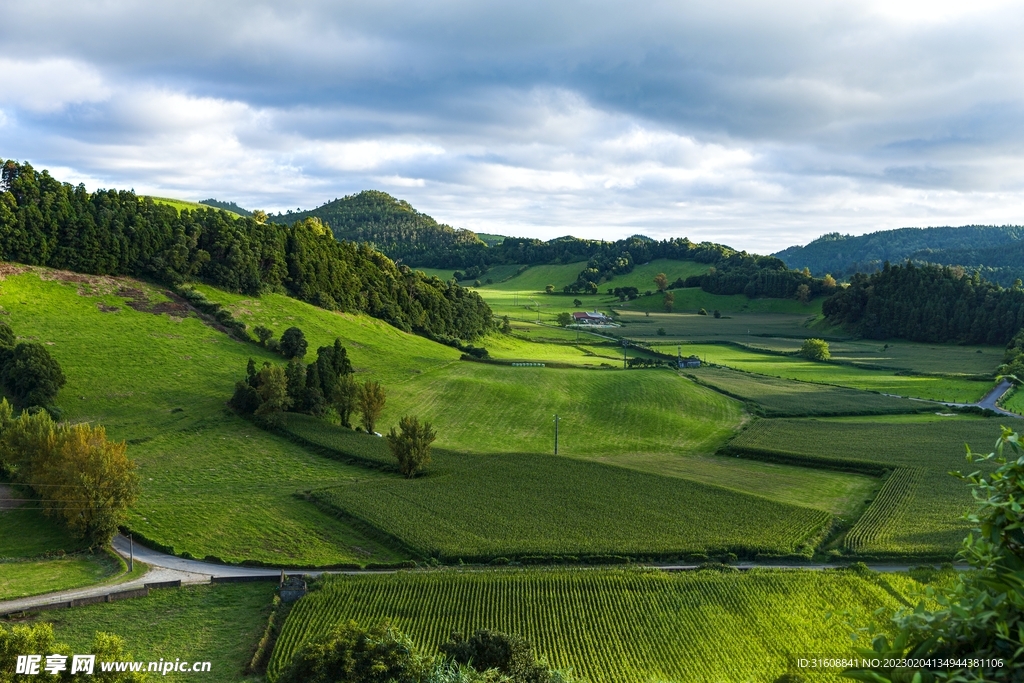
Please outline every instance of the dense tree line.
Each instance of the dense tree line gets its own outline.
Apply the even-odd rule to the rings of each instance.
[[[313,210],[271,215],[269,221],[288,224],[314,217],[328,225],[337,239],[371,244],[397,262],[443,268],[463,268],[487,265],[487,245],[471,231],[457,229],[438,223],[431,217],[415,210],[408,202],[397,199],[384,192],[370,190],[331,201]]]
[[[960,265],[972,270],[979,269],[986,279],[1008,286],[1024,272],[1024,226],[971,226],[958,227],[910,228],[883,231],[857,236],[834,233],[826,234],[804,246],[793,246],[774,254],[790,267],[798,269],[809,268],[814,275],[832,274],[847,279],[857,272],[870,273],[880,270],[886,261],[893,263],[910,260],[918,264]]]
[[[824,302],[822,311],[831,323],[840,324],[863,336],[878,339],[894,337],[923,342],[954,342],[978,344],[1007,344],[1024,325],[1024,291],[1019,287],[1007,289],[983,279],[976,273],[968,276],[962,268],[928,265],[919,267],[909,262],[902,266],[885,264],[880,272],[869,275],[857,274],[852,278],[850,286],[840,290]]]
[[[365,312],[403,329],[439,338],[475,339],[491,328],[491,310],[477,294],[395,264],[383,254],[364,244],[336,240],[318,220],[307,218],[287,226],[246,217],[237,219],[217,209],[178,210],[129,191],[106,190],[90,193],[83,187],[58,182],[45,171],[39,173],[27,164],[6,161],[0,173],[0,259],[89,273],[148,277],[171,285],[195,279],[232,291],[255,295],[265,291],[281,291],[327,309]]]

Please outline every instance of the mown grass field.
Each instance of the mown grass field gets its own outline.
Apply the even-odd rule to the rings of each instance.
[[[120,573],[124,567],[107,553],[84,553],[87,543],[73,538],[57,523],[43,515],[37,504],[16,502],[9,499],[29,496],[20,490],[7,488],[0,492],[0,600],[4,600],[78,587],[105,580]],[[18,505],[4,510],[4,497],[9,505]]]
[[[974,507],[969,486],[948,473],[956,470],[971,472],[979,467],[966,462],[964,444],[983,454],[991,451],[1006,418],[979,418],[968,416],[942,417],[934,415],[817,419],[779,419],[758,421],[729,444],[732,451],[748,457],[781,459],[790,463],[804,461],[810,466],[842,466],[844,462],[870,463],[895,471],[853,531],[847,549],[861,554],[881,556],[913,555],[953,557],[970,527],[961,517]]]
[[[212,662],[211,671],[203,674],[169,673],[156,679],[171,681],[193,681],[199,679],[219,683],[233,683],[262,680],[244,673],[266,625],[276,584],[258,581],[258,583],[202,585],[152,591],[148,597],[42,613],[34,619],[52,622],[58,642],[66,643],[74,652],[87,652],[97,630],[116,634],[124,638],[135,661],[182,660]]]
[[[681,344],[683,356],[695,354],[713,365],[721,365],[748,372],[788,379],[847,387],[855,389],[940,401],[969,403],[979,400],[993,387],[992,380],[979,381],[963,378],[926,375],[899,375],[892,371],[876,370],[835,363],[811,361],[802,357],[763,353],[730,344]],[[664,353],[676,354],[680,344],[656,347]]]
[[[754,411],[769,417],[820,416],[912,413],[933,410],[935,406],[912,401],[849,388],[788,380],[775,377],[723,368],[704,366],[698,369],[686,370],[685,374],[700,383],[726,394],[754,404]]]
[[[238,213],[224,209],[219,209],[195,202],[192,202],[184,200],[158,197],[149,197],[157,204],[161,204],[174,207],[179,213],[183,210],[195,210],[204,209],[208,210],[212,209],[216,210],[220,210],[235,218],[242,218]]]
[[[446,560],[488,561],[496,557],[626,555],[637,557],[667,557],[734,552],[738,555],[793,553],[832,518],[827,512],[777,503],[767,499],[689,481],[548,455],[504,454],[476,455],[437,453],[429,475],[410,480],[394,475],[386,479],[367,479],[317,491],[312,496],[321,504],[364,522],[397,539],[420,555]]]
[[[617,309],[616,321],[624,326],[618,333],[633,338],[646,338],[650,341],[739,341],[747,339],[757,339],[757,335],[786,336],[797,338],[822,337],[821,333],[810,325],[816,318],[812,315],[764,312],[729,313],[718,319],[710,315],[705,316],[692,312],[678,312],[670,314],[652,311],[649,315],[640,311],[625,309]],[[667,334],[663,337],[658,334],[658,329],[664,329]]]
[[[921,587],[906,575],[859,576],[850,572],[751,571],[745,574],[708,572],[669,574],[653,571],[508,571],[492,572],[404,573],[388,576],[331,577],[293,607],[274,652],[267,678],[272,682],[303,643],[347,619],[367,624],[386,618],[410,636],[421,649],[431,654],[457,630],[467,634],[483,627],[521,634],[555,667],[570,668],[592,683],[618,682],[643,683],[656,680],[718,683],[722,681],[771,681],[791,670],[793,658],[810,653],[853,654],[849,630],[840,618],[828,619],[827,614],[847,610],[859,624],[886,625],[873,611],[901,605],[892,594],[910,596]],[[812,679],[826,681],[841,680],[834,673]]]
[[[706,309],[710,316],[717,308],[722,314],[751,313],[766,313],[811,316],[819,315],[824,298],[820,297],[805,304],[793,299],[767,298],[757,298],[751,299],[742,294],[728,295],[711,294],[698,287],[690,287],[671,290],[674,300],[672,312],[695,314],[702,308]],[[666,312],[664,305],[664,295],[656,293],[651,296],[643,296],[631,302],[623,302],[620,307],[624,310],[655,313]]]
[[[166,300],[157,289],[127,279],[97,278],[43,271],[8,274],[0,284],[0,304],[18,337],[46,343],[69,379],[57,400],[67,419],[95,421],[106,426],[110,437],[129,441],[128,453],[140,463],[143,494],[127,522],[134,532],[166,546],[200,558],[212,555],[232,562],[248,559],[305,565],[390,560],[394,554],[295,496],[297,491],[368,473],[312,454],[281,437],[268,434],[228,412],[225,405],[250,356],[279,363],[281,359],[251,344],[239,342],[191,317],[183,319],[131,309],[117,292],[123,287],[144,288],[152,302]],[[348,321],[350,327],[361,328],[364,320]],[[371,330],[377,321],[364,321]]]
[[[1015,389],[1011,395],[1006,399],[1004,401],[1002,405],[1005,409],[1018,414],[1019,415],[1024,415],[1024,393],[1019,389]]]

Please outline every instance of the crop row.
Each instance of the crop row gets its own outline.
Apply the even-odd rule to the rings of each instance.
[[[304,643],[349,619],[365,624],[386,617],[430,654],[455,631],[467,633],[482,627],[523,634],[554,667],[569,668],[592,682],[668,680],[708,681],[772,680],[789,669],[790,658],[801,652],[847,652],[851,641],[842,620],[826,620],[826,613],[845,609],[865,620],[879,607],[894,605],[895,599],[876,583],[847,572],[754,571],[744,575],[703,572],[671,575],[652,571],[531,571],[405,573],[383,576],[331,577],[294,607],[284,626],[268,669],[271,682]]]
[[[313,494],[318,503],[376,528],[423,555],[475,561],[533,555],[628,555],[644,557],[729,553],[752,558],[755,554],[788,554],[830,522],[827,512],[775,502],[759,497],[686,480],[667,478],[590,462],[550,456],[510,454],[482,456],[448,455],[429,476],[412,480],[391,477],[355,481]]]
[[[893,550],[889,541],[900,524],[904,522],[904,516],[911,506],[917,487],[925,474],[921,468],[897,468],[888,477],[874,500],[847,535],[844,543],[847,548],[856,551],[886,551]]]

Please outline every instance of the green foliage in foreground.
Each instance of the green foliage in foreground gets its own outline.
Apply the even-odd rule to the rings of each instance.
[[[9,629],[0,624],[0,661],[8,665],[0,670],[0,683],[13,683],[28,680],[54,681],[63,680],[76,680],[86,675],[100,683],[142,683],[150,679],[145,673],[129,672],[101,672],[99,662],[133,661],[133,654],[128,650],[126,640],[112,633],[96,632],[89,648],[73,649],[56,641],[52,627],[46,623],[31,625],[16,625]],[[38,673],[25,675],[12,674],[13,664],[19,654],[41,656],[41,660]],[[71,674],[73,655],[87,652],[95,656],[94,671],[90,674]],[[63,674],[51,675],[45,672],[46,656],[57,653],[65,656]]]
[[[747,372],[742,372],[725,368],[704,367],[686,373],[698,382],[726,394],[754,404],[753,412],[771,417],[827,416],[913,413],[932,410],[935,406],[865,391],[806,382],[799,382]]]
[[[952,589],[937,594],[938,607],[930,609],[923,602],[915,609],[902,609],[892,618],[899,632],[891,639],[884,634],[875,635],[871,647],[860,652],[867,657],[889,660],[969,659],[978,662],[941,667],[893,667],[882,664],[871,669],[854,669],[845,674],[850,678],[877,683],[911,680],[922,683],[937,681],[1024,681],[1024,515],[1019,500],[1024,487],[1024,453],[1018,435],[1005,427],[993,453],[986,455],[968,454],[971,463],[985,462],[997,468],[987,476],[976,472],[962,477],[970,483],[978,506],[969,518],[974,528],[965,541],[961,556],[979,571],[963,575]]]
[[[259,582],[240,584],[211,584],[152,591],[148,597],[43,613],[36,620],[52,623],[58,639],[80,652],[87,648],[95,631],[103,631],[121,636],[128,642],[137,661],[156,661],[162,658],[212,662],[211,672],[201,674],[201,679],[210,683],[234,683],[256,679],[246,677],[245,672],[267,623],[275,588],[273,583]],[[184,682],[199,680],[200,675],[170,673],[159,680]]]
[[[828,343],[821,339],[811,338],[804,341],[800,351],[801,355],[810,360],[817,361],[825,361],[829,360],[831,356]]]
[[[313,493],[314,501],[345,516],[362,520],[424,556],[487,561],[497,557],[626,555],[674,557],[701,553],[737,555],[810,553],[800,545],[822,530],[831,517],[827,512],[788,505],[714,486],[556,456],[517,454],[471,455],[435,452],[430,475],[410,480],[393,476],[359,480]]]
[[[730,450],[744,456],[820,467],[896,469],[910,469],[914,472],[898,475],[899,490],[881,492],[858,524],[873,525],[871,529],[854,527],[855,551],[868,555],[917,554],[953,558],[968,527],[962,516],[971,509],[971,495],[962,483],[947,473],[963,467],[965,442],[975,447],[991,442],[1000,425],[1000,419],[980,419],[963,416],[941,418],[933,415],[845,419],[787,420],[763,420],[756,423],[729,444]],[[883,515],[871,511],[876,506],[887,508]]]
[[[303,644],[351,618],[366,623],[386,617],[421,648],[431,652],[454,632],[471,633],[483,627],[523,635],[554,668],[567,669],[594,683],[669,680],[708,683],[723,681],[770,681],[788,670],[790,657],[809,652],[849,653],[852,644],[842,621],[825,619],[829,611],[846,610],[869,623],[876,608],[897,606],[895,595],[909,594],[913,581],[904,575],[862,577],[851,572],[802,572],[757,570],[742,574],[706,571],[674,574],[651,571],[538,571],[507,571],[485,572],[404,573],[375,576],[330,576],[292,608],[270,662],[269,677],[273,681]]]

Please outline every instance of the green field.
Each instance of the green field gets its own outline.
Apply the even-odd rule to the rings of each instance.
[[[0,495],[0,600],[4,600],[83,586],[113,577],[123,570],[123,565],[105,552],[91,553],[84,551],[87,543],[73,538],[56,522],[44,516],[34,503],[11,503],[19,506],[4,510],[3,500],[4,496]],[[4,489],[8,498],[28,497],[28,494],[12,489]]]
[[[800,382],[725,368],[704,366],[698,369],[689,369],[684,373],[698,382],[726,394],[754,404],[754,411],[769,417],[835,416],[842,415],[911,413],[934,409],[934,405],[926,404],[843,387],[838,387],[807,382]]]
[[[220,210],[235,218],[242,218],[238,213],[224,209],[216,209],[210,206],[194,202],[183,200],[151,196],[150,198],[157,204],[161,204],[174,207],[179,213],[183,210],[197,210],[201,209],[210,210]]]
[[[882,575],[864,578],[849,572],[752,571],[746,574],[707,572],[670,574],[654,571],[503,571],[494,572],[404,573],[387,576],[331,577],[297,604],[288,617],[271,661],[268,678],[272,681],[303,643],[350,618],[366,625],[386,617],[430,654],[456,630],[467,634],[482,627],[522,634],[554,667],[569,668],[592,683],[618,682],[679,681],[717,683],[723,681],[771,681],[790,670],[792,658],[809,653],[853,654],[849,632],[842,620],[826,615],[846,609],[861,623],[885,625],[873,611],[901,605],[892,593],[909,596],[921,587],[904,575]],[[833,673],[812,680],[841,680]]]
[[[649,341],[697,341],[701,342],[755,340],[759,335],[800,338],[821,337],[822,333],[810,325],[817,319],[814,315],[764,312],[751,312],[730,313],[718,319],[710,315],[699,315],[695,312],[678,312],[670,314],[653,311],[649,313],[619,308],[615,320],[624,326],[618,333],[631,338],[645,338]],[[664,329],[667,336],[658,335],[658,329]]]
[[[657,476],[606,465],[547,455],[502,454],[476,455],[436,453],[429,475],[410,480],[394,475],[386,479],[367,479],[317,491],[312,495],[321,504],[373,526],[419,554],[445,560],[488,561],[496,557],[606,555],[677,557],[698,553],[789,554],[820,531],[832,515],[682,479]]]
[[[1015,389],[1011,395],[1003,401],[1002,406],[1005,409],[1018,414],[1019,415],[1024,415],[1024,392],[1019,389]]]
[[[731,451],[747,457],[775,459],[791,463],[805,462],[810,466],[838,467],[860,462],[895,471],[856,527],[847,549],[862,554],[881,556],[915,555],[953,557],[970,527],[961,517],[973,507],[969,486],[947,473],[954,470],[971,471],[978,468],[965,462],[964,443],[969,444],[973,450],[986,453],[992,449],[1006,418],[947,417],[920,415],[798,420],[782,419],[758,421],[729,444]]]
[[[874,370],[836,363],[816,362],[801,357],[764,353],[730,344],[668,344],[657,348],[664,353],[675,354],[681,345],[683,357],[694,354],[713,365],[720,365],[743,371],[787,379],[846,387],[895,395],[941,401],[970,403],[981,399],[993,386],[992,380],[979,381],[962,378],[927,375],[901,375],[891,371]]]
[[[0,284],[0,305],[19,337],[46,343],[69,379],[57,400],[67,419],[95,421],[106,426],[111,437],[129,441],[128,453],[141,464],[142,494],[127,523],[137,535],[200,558],[211,555],[234,562],[246,559],[309,565],[394,560],[394,554],[295,496],[299,490],[366,474],[363,470],[319,457],[286,440],[261,431],[226,410],[225,403],[250,356],[280,363],[280,358],[253,345],[239,342],[191,317],[182,318],[133,310],[117,292],[123,287],[143,288],[152,303],[167,299],[158,290],[133,280],[73,275],[42,270],[7,276]],[[381,323],[367,318],[336,316],[341,326],[372,331]],[[429,342],[394,331],[418,344]]]
[[[819,298],[804,304],[794,299],[764,298],[751,299],[742,294],[728,295],[711,294],[698,287],[690,287],[671,290],[674,298],[673,312],[695,314],[702,308],[706,309],[710,315],[717,309],[723,314],[750,313],[765,313],[810,316],[820,315],[823,298]],[[652,313],[665,311],[663,295],[655,294],[649,297],[643,296],[633,301],[621,303],[621,309],[641,312],[648,311]]]
[[[245,670],[264,631],[276,585],[272,583],[255,583],[203,585],[153,590],[148,597],[43,613],[35,619],[53,623],[57,640],[66,644],[75,652],[87,652],[97,630],[117,634],[124,638],[135,660],[148,662],[162,659],[212,662],[211,671],[203,674],[169,673],[154,679],[172,681],[200,680],[221,683],[261,680],[255,676],[246,675]]]

